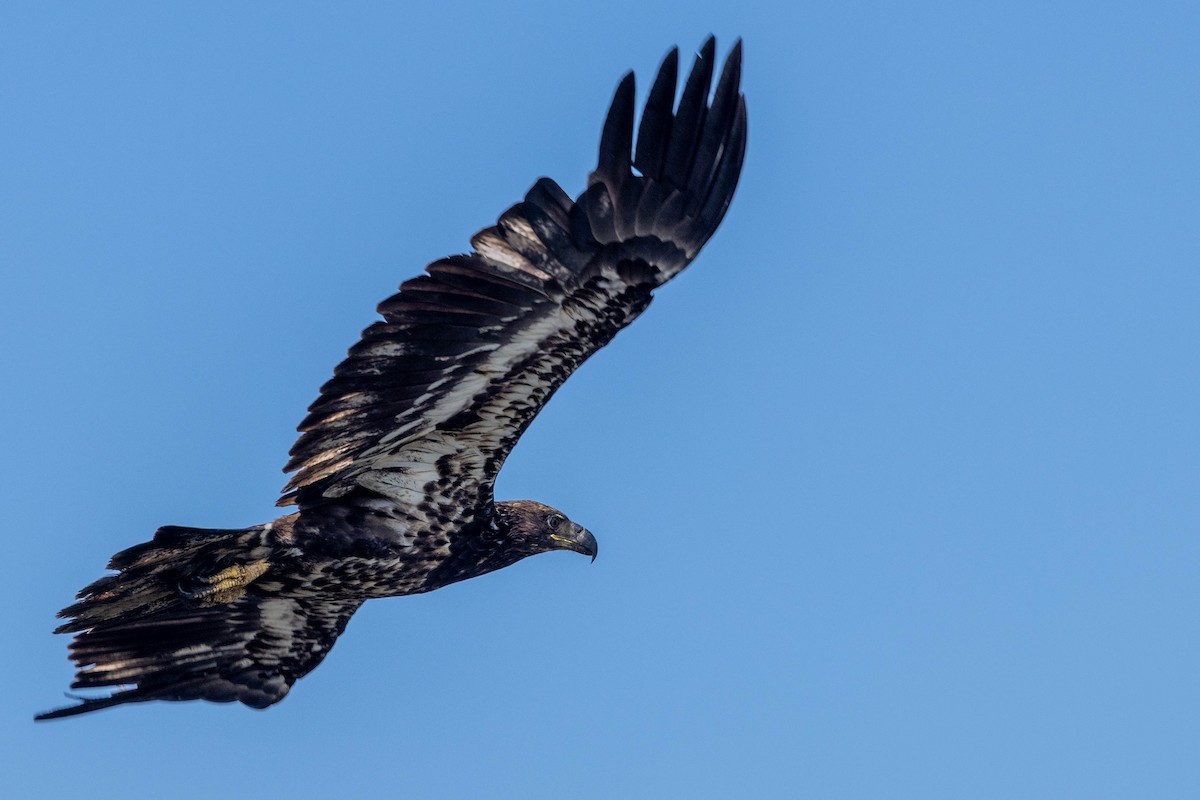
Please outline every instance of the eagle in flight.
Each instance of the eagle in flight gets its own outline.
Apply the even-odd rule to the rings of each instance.
[[[634,75],[621,80],[602,129],[598,162],[585,191],[573,201],[552,179],[540,178],[521,201],[471,240],[473,252],[438,260],[377,307],[382,319],[368,326],[309,409],[285,471],[294,472],[278,504],[299,509],[270,523],[239,530],[161,527],[150,541],[117,553],[107,566],[114,571],[88,585],[59,616],[67,620],[56,632],[76,634],[69,652],[78,669],[72,689],[111,687],[111,694],[38,715],[37,720],[65,717],[127,703],[155,700],[239,701],[256,709],[273,705],[322,661],[359,606],[368,599],[422,593],[502,568],[534,554],[566,549],[596,558],[597,542],[588,530],[538,501],[494,501],[493,483],[512,447],[550,397],[580,365],[648,307],[654,290],[686,268],[718,227],[736,190],[746,145],[746,105],[740,91],[741,43],[732,47],[710,99],[716,44],[710,36],[701,49],[675,106],[679,51],[668,53],[649,92],[634,147]]]

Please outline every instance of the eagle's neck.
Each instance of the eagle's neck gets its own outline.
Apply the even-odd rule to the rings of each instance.
[[[478,519],[453,538],[450,545],[450,555],[428,575],[431,588],[438,585],[473,578],[509,566],[534,553],[517,546],[512,536],[513,532],[512,523],[502,514],[493,513],[482,519]]]

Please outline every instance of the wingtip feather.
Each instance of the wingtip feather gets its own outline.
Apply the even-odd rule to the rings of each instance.
[[[623,76],[615,92],[602,131],[598,161],[595,175],[605,181],[613,191],[617,190],[630,169],[633,134],[636,86],[634,73],[630,71]]]

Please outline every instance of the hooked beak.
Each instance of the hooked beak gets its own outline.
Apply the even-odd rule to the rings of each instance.
[[[598,553],[598,545],[594,536],[586,529],[572,522],[570,530],[554,534],[550,534],[550,538],[558,548],[571,550],[585,555],[589,555],[594,563]]]

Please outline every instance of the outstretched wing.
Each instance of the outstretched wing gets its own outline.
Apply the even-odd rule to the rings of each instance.
[[[237,701],[260,709],[282,700],[295,681],[319,665],[362,602],[247,595],[234,604],[174,612],[100,626],[79,633],[69,648],[79,670],[72,689],[132,686],[102,698],[81,698],[83,703],[37,715],[39,720],[70,716],[126,703],[154,700],[207,700],[219,702]]]
[[[740,89],[741,44],[734,45],[709,104],[716,43],[710,37],[698,55],[677,108],[673,108],[679,53],[669,52],[652,86],[633,150],[634,80],[631,72],[620,83],[603,128],[598,163],[585,192],[573,202],[551,179],[540,179],[522,201],[473,238],[474,253],[438,260],[378,307],[383,320],[368,327],[309,410],[286,470],[296,470],[279,505],[315,506],[364,487],[412,507],[436,494],[450,506],[472,509],[490,501],[493,481],[509,451],[540,409],[571,373],[649,305],[652,290],[684,269],[720,224],[737,185],[746,143],[746,107]]]

